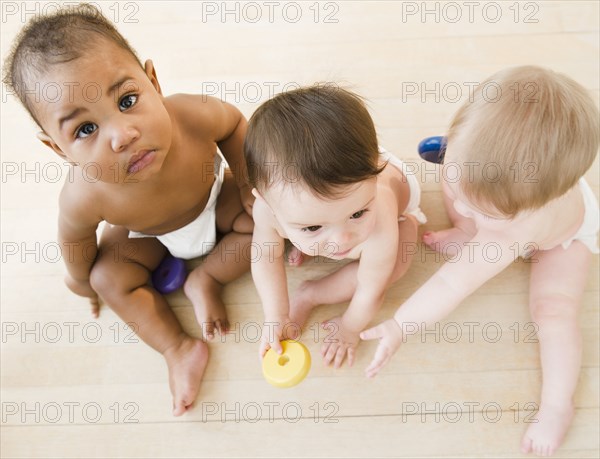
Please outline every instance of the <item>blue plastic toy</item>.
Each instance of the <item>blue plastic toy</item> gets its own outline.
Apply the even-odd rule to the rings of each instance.
[[[152,283],[156,290],[162,294],[168,294],[173,292],[178,289],[184,284],[187,274],[184,261],[169,254],[168,253],[152,274]]]
[[[424,139],[419,143],[418,148],[418,152],[422,159],[433,163],[442,164],[444,159],[446,148],[446,137],[442,136],[432,136]]]

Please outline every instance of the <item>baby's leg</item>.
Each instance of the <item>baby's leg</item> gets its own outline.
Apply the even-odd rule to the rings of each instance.
[[[340,269],[320,279],[304,281],[293,294],[290,307],[290,320],[300,327],[304,325],[313,308],[322,304],[335,304],[349,301],[355,293],[357,282],[358,261],[346,265]],[[399,231],[399,240],[396,264],[390,278],[389,285],[403,276],[410,265],[414,252],[413,248],[417,238],[417,222],[411,215],[406,220],[398,223]]]
[[[537,325],[543,381],[540,406],[536,417],[538,421],[529,427],[522,441],[521,448],[524,453],[532,451],[538,455],[545,456],[553,454],[561,443],[571,423],[574,414],[573,395],[575,391],[580,370],[582,345],[578,321],[578,311],[587,278],[591,257],[589,250],[580,242],[576,241],[566,250],[560,246],[548,251],[539,252],[533,256],[538,262],[532,264],[530,284],[530,307],[532,318]]]
[[[132,324],[137,334],[143,341],[162,354],[168,365],[170,386],[173,397],[173,415],[178,416],[184,413],[195,401],[208,357],[208,349],[205,343],[186,334],[163,296],[148,285],[151,271],[156,268],[166,253],[166,249],[154,238],[128,239],[128,230],[122,227],[114,227],[107,225],[100,242],[98,256],[90,274],[90,282],[93,288],[124,322]]]
[[[250,255],[249,245],[251,244],[253,224],[251,217],[247,215],[242,206],[238,188],[231,174],[228,170],[217,201],[216,218],[217,230],[225,235],[197,268],[190,273],[184,285],[184,290],[187,296],[193,304],[197,320],[201,327],[203,336],[208,340],[213,340],[216,329],[221,334],[226,333],[230,327],[225,307],[221,297],[223,286],[237,278],[250,269]]]
[[[450,256],[454,255],[457,251],[456,244],[461,245],[471,240],[477,231],[473,220],[458,213],[454,207],[453,201],[450,197],[448,188],[446,182],[442,181],[442,189],[445,208],[453,227],[448,229],[435,232],[429,231],[423,234],[423,242],[432,249]]]

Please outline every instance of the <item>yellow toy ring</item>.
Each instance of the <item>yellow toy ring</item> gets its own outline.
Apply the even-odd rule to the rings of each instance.
[[[309,372],[311,364],[311,358],[308,350],[301,342],[290,340],[281,340],[282,352],[280,355],[272,348],[268,350],[263,359],[262,367],[264,376],[267,381],[274,386],[284,388],[295,386],[303,380]]]

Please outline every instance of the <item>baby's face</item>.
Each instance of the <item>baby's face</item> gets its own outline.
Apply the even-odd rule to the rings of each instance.
[[[56,145],[54,149],[68,160],[79,165],[92,180],[113,183],[126,183],[146,180],[160,170],[172,142],[172,125],[156,80],[151,81],[151,68],[142,69],[133,57],[124,50],[107,40],[100,39],[95,43],[91,44],[88,53],[73,61],[61,64],[52,65],[39,81],[42,97],[33,102],[33,109],[44,131]]]
[[[334,259],[357,258],[360,254],[360,245],[367,240],[375,225],[375,202],[377,195],[377,179],[373,178],[356,184],[345,186],[340,189],[344,192],[341,198],[330,200],[316,196],[303,186],[285,186],[281,184],[275,186],[265,192],[264,197],[273,211],[287,238],[304,253],[314,256],[323,256]]]
[[[460,188],[460,182],[454,182],[444,181],[444,190],[450,200],[452,200],[454,209],[457,213],[467,218],[473,219],[478,228],[484,228],[496,230],[501,230],[507,228],[514,220],[502,214],[491,206],[483,207],[484,210],[468,199]]]

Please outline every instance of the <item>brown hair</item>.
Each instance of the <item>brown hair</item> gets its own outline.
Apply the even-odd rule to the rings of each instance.
[[[513,217],[522,210],[533,210],[564,194],[578,182],[596,158],[599,141],[599,111],[585,89],[572,79],[549,70],[533,66],[522,66],[498,72],[476,88],[472,97],[455,115],[448,133],[448,148],[450,159],[464,165],[469,163],[479,165],[479,170],[460,182],[461,189],[467,198],[483,210],[490,204],[505,216]],[[487,166],[494,166],[491,174],[481,173]]]
[[[141,63],[135,52],[124,37],[119,33],[111,22],[95,7],[89,4],[81,4],[62,8],[52,14],[37,17],[32,20],[23,28],[15,39],[11,51],[5,60],[3,81],[18,97],[34,120],[39,124],[35,116],[30,102],[27,97],[28,85],[47,70],[51,65],[69,62],[81,57],[93,41],[101,37],[107,39],[131,54],[142,68]]]
[[[322,84],[286,92],[278,95],[261,105],[250,118],[244,149],[251,185],[261,191],[276,183],[296,184],[301,183],[318,195],[329,198],[339,196],[340,186],[357,183],[377,175],[384,169],[378,165],[379,152],[375,127],[362,99],[355,94],[332,84]]]

